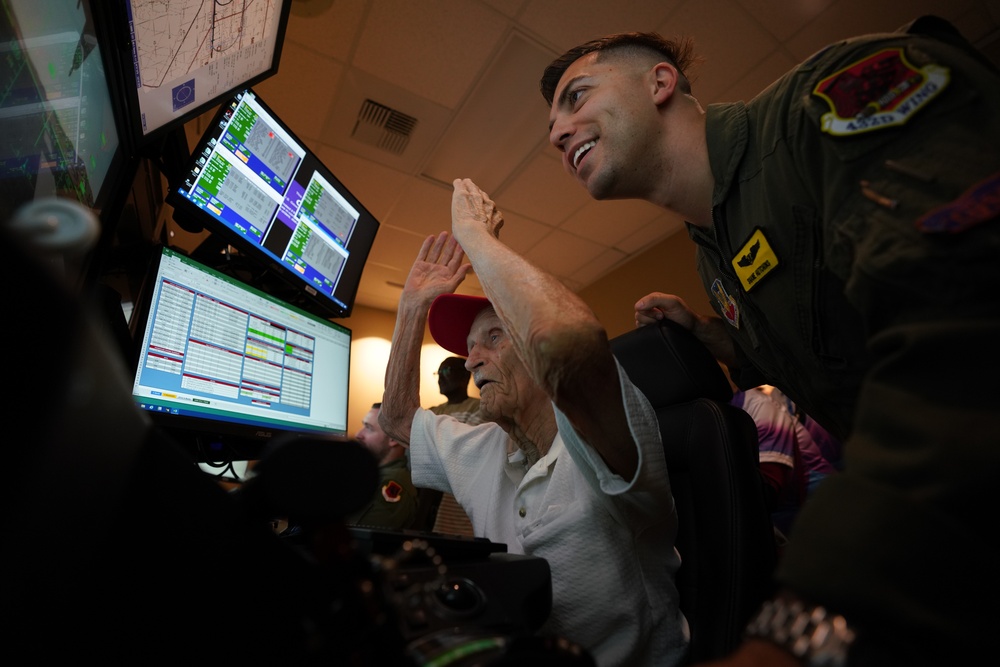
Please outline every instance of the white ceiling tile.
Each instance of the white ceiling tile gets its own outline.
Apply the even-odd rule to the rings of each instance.
[[[997,24],[1000,20],[1000,0],[982,0],[971,5],[967,11],[959,12],[949,17],[955,26],[964,36],[975,44],[990,57],[989,52],[991,48],[995,54],[1000,47],[1000,29],[997,28]],[[998,60],[997,56],[993,55],[994,61]]]
[[[703,105],[721,100],[722,93],[730,88],[758,62],[777,49],[779,45],[776,39],[762,28],[758,22],[733,0],[686,0],[661,28],[660,32],[666,36],[685,35],[693,38],[696,55],[703,60],[693,68],[694,79],[692,86],[695,95]]]
[[[426,236],[421,234],[389,225],[383,224],[380,228],[375,240],[368,264],[377,264],[386,268],[396,271],[399,278],[398,282],[403,282],[411,267]]]
[[[416,235],[404,230],[383,226],[380,230],[372,250],[372,254],[364,269],[356,300],[366,306],[388,310],[396,310],[403,286],[424,239],[423,235]],[[476,275],[470,272],[455,292],[483,296],[483,291]]]
[[[981,0],[981,2],[977,2],[976,4],[981,7],[985,19],[988,24],[993,26],[995,33],[998,29],[996,25],[1000,24],[1000,3],[996,2],[996,0]]]
[[[585,264],[594,260],[603,252],[604,247],[591,241],[554,229],[553,232],[545,236],[536,246],[526,253],[526,257],[534,264],[561,278],[568,278],[580,270]]]
[[[524,26],[558,48],[558,54],[581,43],[609,33],[627,31],[648,31],[663,21],[678,4],[678,0],[665,0],[657,2],[581,2],[577,0],[530,0],[518,18]],[[540,76],[541,70],[533,74],[536,81]]]
[[[632,234],[662,212],[659,208],[652,204],[641,200],[620,200],[598,201],[594,200],[589,202],[570,216],[558,227],[562,230],[608,246],[615,246],[618,242]]]
[[[957,0],[946,2],[939,0],[908,0],[904,2],[894,2],[890,0],[838,0],[833,3],[800,32],[787,41],[788,49],[796,60],[805,59],[827,44],[844,38],[866,33],[896,30],[909,21],[923,14],[934,13],[947,19],[963,15],[976,0]]]
[[[740,5],[779,41],[787,40],[830,5],[835,0],[734,0]]]
[[[405,182],[394,205],[385,219],[385,223],[420,235],[421,242],[426,236],[451,229],[451,206],[452,188],[420,178],[411,178]]]
[[[674,214],[665,211],[657,218],[644,226],[618,244],[618,249],[631,255],[640,253],[670,235],[676,233],[687,233],[682,220]]]
[[[494,191],[509,178],[510,174],[543,145],[548,109],[535,83],[523,73],[542,69],[552,59],[552,53],[518,33],[512,33],[495,60],[455,117],[425,166],[423,173],[448,184],[458,177],[470,178],[487,191]]]
[[[388,275],[381,267],[369,264],[365,268],[357,291],[355,303],[374,308],[391,311],[395,311],[398,305],[401,288],[393,287],[388,284]]]
[[[498,46],[507,26],[506,21],[494,11],[473,0],[422,0],[418,2],[374,1],[371,5],[365,28],[353,57],[354,66],[401,88],[451,109],[457,107]]]
[[[362,21],[368,4],[368,0],[293,0],[285,44],[295,43],[346,64],[349,58],[350,52],[361,33]],[[279,66],[279,74],[284,70]]]
[[[507,17],[514,18],[520,10],[529,0],[484,0],[485,4],[486,4],[501,12]]]
[[[317,141],[321,135],[325,119],[333,107],[338,84],[344,70],[341,64],[309,51],[298,44],[286,42],[283,48],[282,62],[288,66],[280,66],[277,74],[252,86],[267,106],[288,124],[293,133],[307,143]],[[324,87],[315,86],[315,71],[320,68],[324,73]],[[312,62],[312,68],[293,66],[300,62]],[[310,113],[302,113],[305,108]]]
[[[323,142],[359,156],[410,174],[417,174],[420,166],[441,136],[451,119],[451,112],[446,108],[433,102],[355,68],[351,68],[341,77],[332,111],[327,115],[321,138]],[[403,150],[396,152],[367,142],[353,134],[358,126],[362,108],[369,101],[416,119]]]
[[[794,67],[796,61],[792,60],[786,53],[780,51],[771,54],[742,77],[729,89],[721,94],[721,99],[727,101],[749,101],[777,79]]]
[[[544,153],[539,153],[536,157],[526,164],[523,169],[515,173],[510,183],[497,193],[489,193],[503,211],[517,212],[530,218],[549,222],[556,226],[591,200],[585,189],[575,182],[563,169],[560,163]]]
[[[584,265],[569,278],[574,282],[582,286],[589,285],[602,277],[614,268],[621,262],[629,256],[624,253],[613,248],[608,248],[603,251],[596,257]]]
[[[504,219],[504,224],[500,232],[500,238],[504,243],[517,252],[522,254],[526,253],[547,235],[555,229],[544,224],[508,211],[502,211]]]

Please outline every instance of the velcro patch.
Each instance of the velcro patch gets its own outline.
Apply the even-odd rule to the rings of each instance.
[[[822,114],[821,130],[836,136],[846,136],[903,124],[944,90],[950,82],[950,69],[939,65],[931,64],[919,69],[908,62],[901,48],[885,49],[863,59],[822,80],[812,92],[827,102],[832,111]]]
[[[401,499],[403,488],[398,482],[391,480],[381,487],[381,494],[385,501],[392,503],[399,502]]]
[[[757,285],[761,279],[778,266],[779,260],[763,232],[760,228],[756,228],[747,242],[740,248],[732,259],[731,264],[744,289],[748,292]]]
[[[739,309],[734,299],[726,290],[720,279],[716,279],[712,285],[711,290],[717,301],[720,307],[720,311],[723,316],[730,325],[737,329],[739,328]]]
[[[934,232],[955,233],[963,231],[982,222],[1000,217],[1000,171],[974,185],[953,201],[926,213],[915,222],[918,229],[925,232]]]

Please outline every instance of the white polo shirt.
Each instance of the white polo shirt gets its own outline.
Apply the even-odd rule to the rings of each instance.
[[[673,575],[681,561],[674,546],[677,523],[658,426],[652,407],[619,366],[622,395],[640,462],[635,477],[628,481],[610,472],[597,452],[577,435],[566,416],[555,409],[558,432],[547,454],[526,470],[522,453],[507,456],[508,435],[493,422],[471,427],[449,417],[418,409],[411,427],[410,460],[414,484],[452,493],[470,516],[476,535],[507,544],[508,551],[547,559],[552,573],[553,603],[551,614],[541,633],[566,638],[587,648],[600,666],[681,665],[689,636],[687,623],[679,609]]]

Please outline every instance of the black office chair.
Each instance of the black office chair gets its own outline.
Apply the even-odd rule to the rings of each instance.
[[[686,329],[668,320],[657,326],[643,326],[611,339],[612,350],[633,382],[650,400],[659,421],[672,489],[678,513],[679,528],[676,545],[683,561],[676,575],[681,607],[692,629],[688,664],[723,657],[739,644],[743,628],[753,612],[771,592],[771,577],[778,554],[759,470],[756,426],[748,414],[728,403],[733,394],[725,374],[706,348]]]

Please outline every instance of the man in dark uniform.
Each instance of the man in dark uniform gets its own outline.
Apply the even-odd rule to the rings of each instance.
[[[437,414],[450,414],[460,421],[472,425],[480,424],[485,420],[480,412],[480,399],[469,396],[468,389],[471,379],[471,372],[465,368],[466,360],[460,357],[450,356],[441,361],[437,372],[438,386],[441,394],[447,398],[446,402],[431,407],[430,409]]]
[[[437,373],[439,391],[446,397],[447,401],[429,408],[433,413],[451,415],[463,423],[474,425],[482,423],[485,419],[480,410],[480,399],[468,396],[468,389],[471,379],[471,372],[465,368],[465,358],[450,356],[441,361]],[[465,511],[451,493],[442,493],[433,524],[433,532],[463,535],[470,537],[474,536],[472,525]]]
[[[692,59],[690,41],[670,42],[649,33],[612,36],[577,47],[548,66],[540,82],[550,110],[550,142],[562,152],[564,168],[597,199],[641,198],[684,216],[697,249],[698,269],[716,312],[712,318],[693,313],[677,296],[655,292],[635,303],[637,325],[668,317],[688,326],[725,363],[741,389],[767,383],[776,386],[845,443],[845,471],[822,482],[799,517],[776,575],[780,589],[748,626],[749,638],[725,664],[959,664],[979,653],[991,653],[1000,587],[992,530],[1000,505],[993,483],[1000,475],[1000,365],[994,352],[1000,328],[1000,74],[949,23],[926,16],[897,32],[846,39],[818,52],[748,102],[700,106],[684,74]]]
[[[355,438],[371,451],[378,461],[379,480],[377,489],[370,503],[346,520],[348,524],[395,529],[411,528],[417,517],[417,491],[412,482],[407,462],[406,449],[384,432],[378,422],[381,403],[375,403],[365,417]]]

